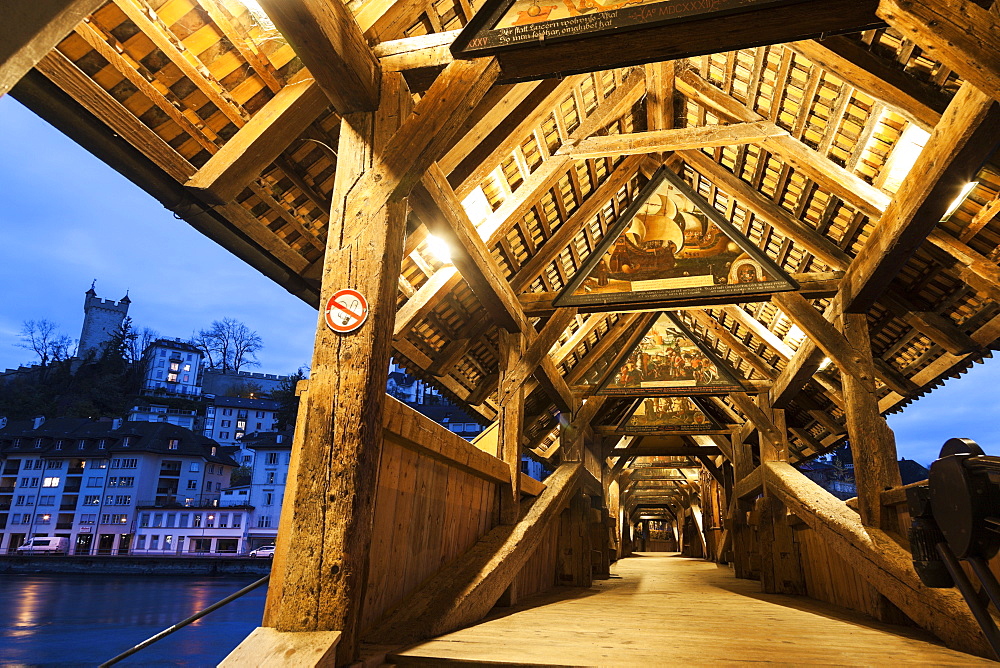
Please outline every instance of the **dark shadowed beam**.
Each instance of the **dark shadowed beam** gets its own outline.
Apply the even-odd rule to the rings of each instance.
[[[378,105],[382,69],[369,46],[355,18],[344,3],[319,0],[260,0],[261,6],[301,59],[340,115],[362,111],[374,111]]]
[[[0,96],[5,94],[33,67],[64,38],[87,16],[104,4],[104,0],[5,0],[0,13]]]
[[[918,45],[932,57],[938,59],[957,73],[966,81],[996,100],[1000,100],[1000,17],[967,0],[881,0],[877,14],[906,37]]]

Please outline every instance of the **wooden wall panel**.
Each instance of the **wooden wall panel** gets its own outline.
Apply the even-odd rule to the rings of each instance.
[[[386,612],[443,565],[466,550],[497,524],[497,487],[494,483],[454,467],[445,462],[413,451],[387,438],[384,444],[379,476],[372,544],[373,555],[362,619],[362,628],[369,628]]]
[[[795,538],[799,545],[802,564],[808,595],[813,598],[854,610],[873,616],[877,615],[878,592],[851,568],[847,564],[834,549],[828,546],[811,528],[801,526],[796,528]]]
[[[547,591],[556,585],[556,568],[559,527],[559,522],[555,520],[549,530],[539,543],[538,547],[517,576],[518,590],[518,597],[522,598]]]

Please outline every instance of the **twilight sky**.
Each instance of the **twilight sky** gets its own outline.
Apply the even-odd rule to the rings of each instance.
[[[96,277],[98,296],[118,300],[129,290],[134,325],[154,329],[164,336],[186,338],[215,319],[229,316],[243,321],[263,337],[260,372],[285,374],[310,361],[316,312],[171,214],[149,196],[6,95],[0,97],[0,362],[0,370],[31,361],[31,353],[15,346],[24,320],[48,319],[58,324],[63,333],[77,339],[82,325],[84,293]],[[996,390],[1000,361],[988,360],[959,380],[954,380],[889,419],[900,455],[928,465],[947,438],[958,436],[976,439],[988,454],[1000,453],[1000,394]]]

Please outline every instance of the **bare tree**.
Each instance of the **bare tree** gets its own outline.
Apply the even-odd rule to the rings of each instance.
[[[73,355],[74,342],[70,337],[58,333],[58,326],[48,319],[24,321],[20,335],[21,343],[15,344],[22,348],[32,351],[38,356],[40,366],[45,367],[54,362],[68,359]]]
[[[244,367],[260,366],[255,354],[263,348],[262,339],[256,332],[250,329],[242,322],[232,318],[225,318],[213,322],[209,329],[200,330],[192,339],[191,343],[200,349],[205,355],[209,368],[238,372]]]

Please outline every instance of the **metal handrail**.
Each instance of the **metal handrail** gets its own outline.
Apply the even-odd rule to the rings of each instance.
[[[237,599],[268,582],[270,574],[198,612],[164,630],[107,661],[101,664],[98,668],[105,668],[115,664],[168,636],[219,608]]]

